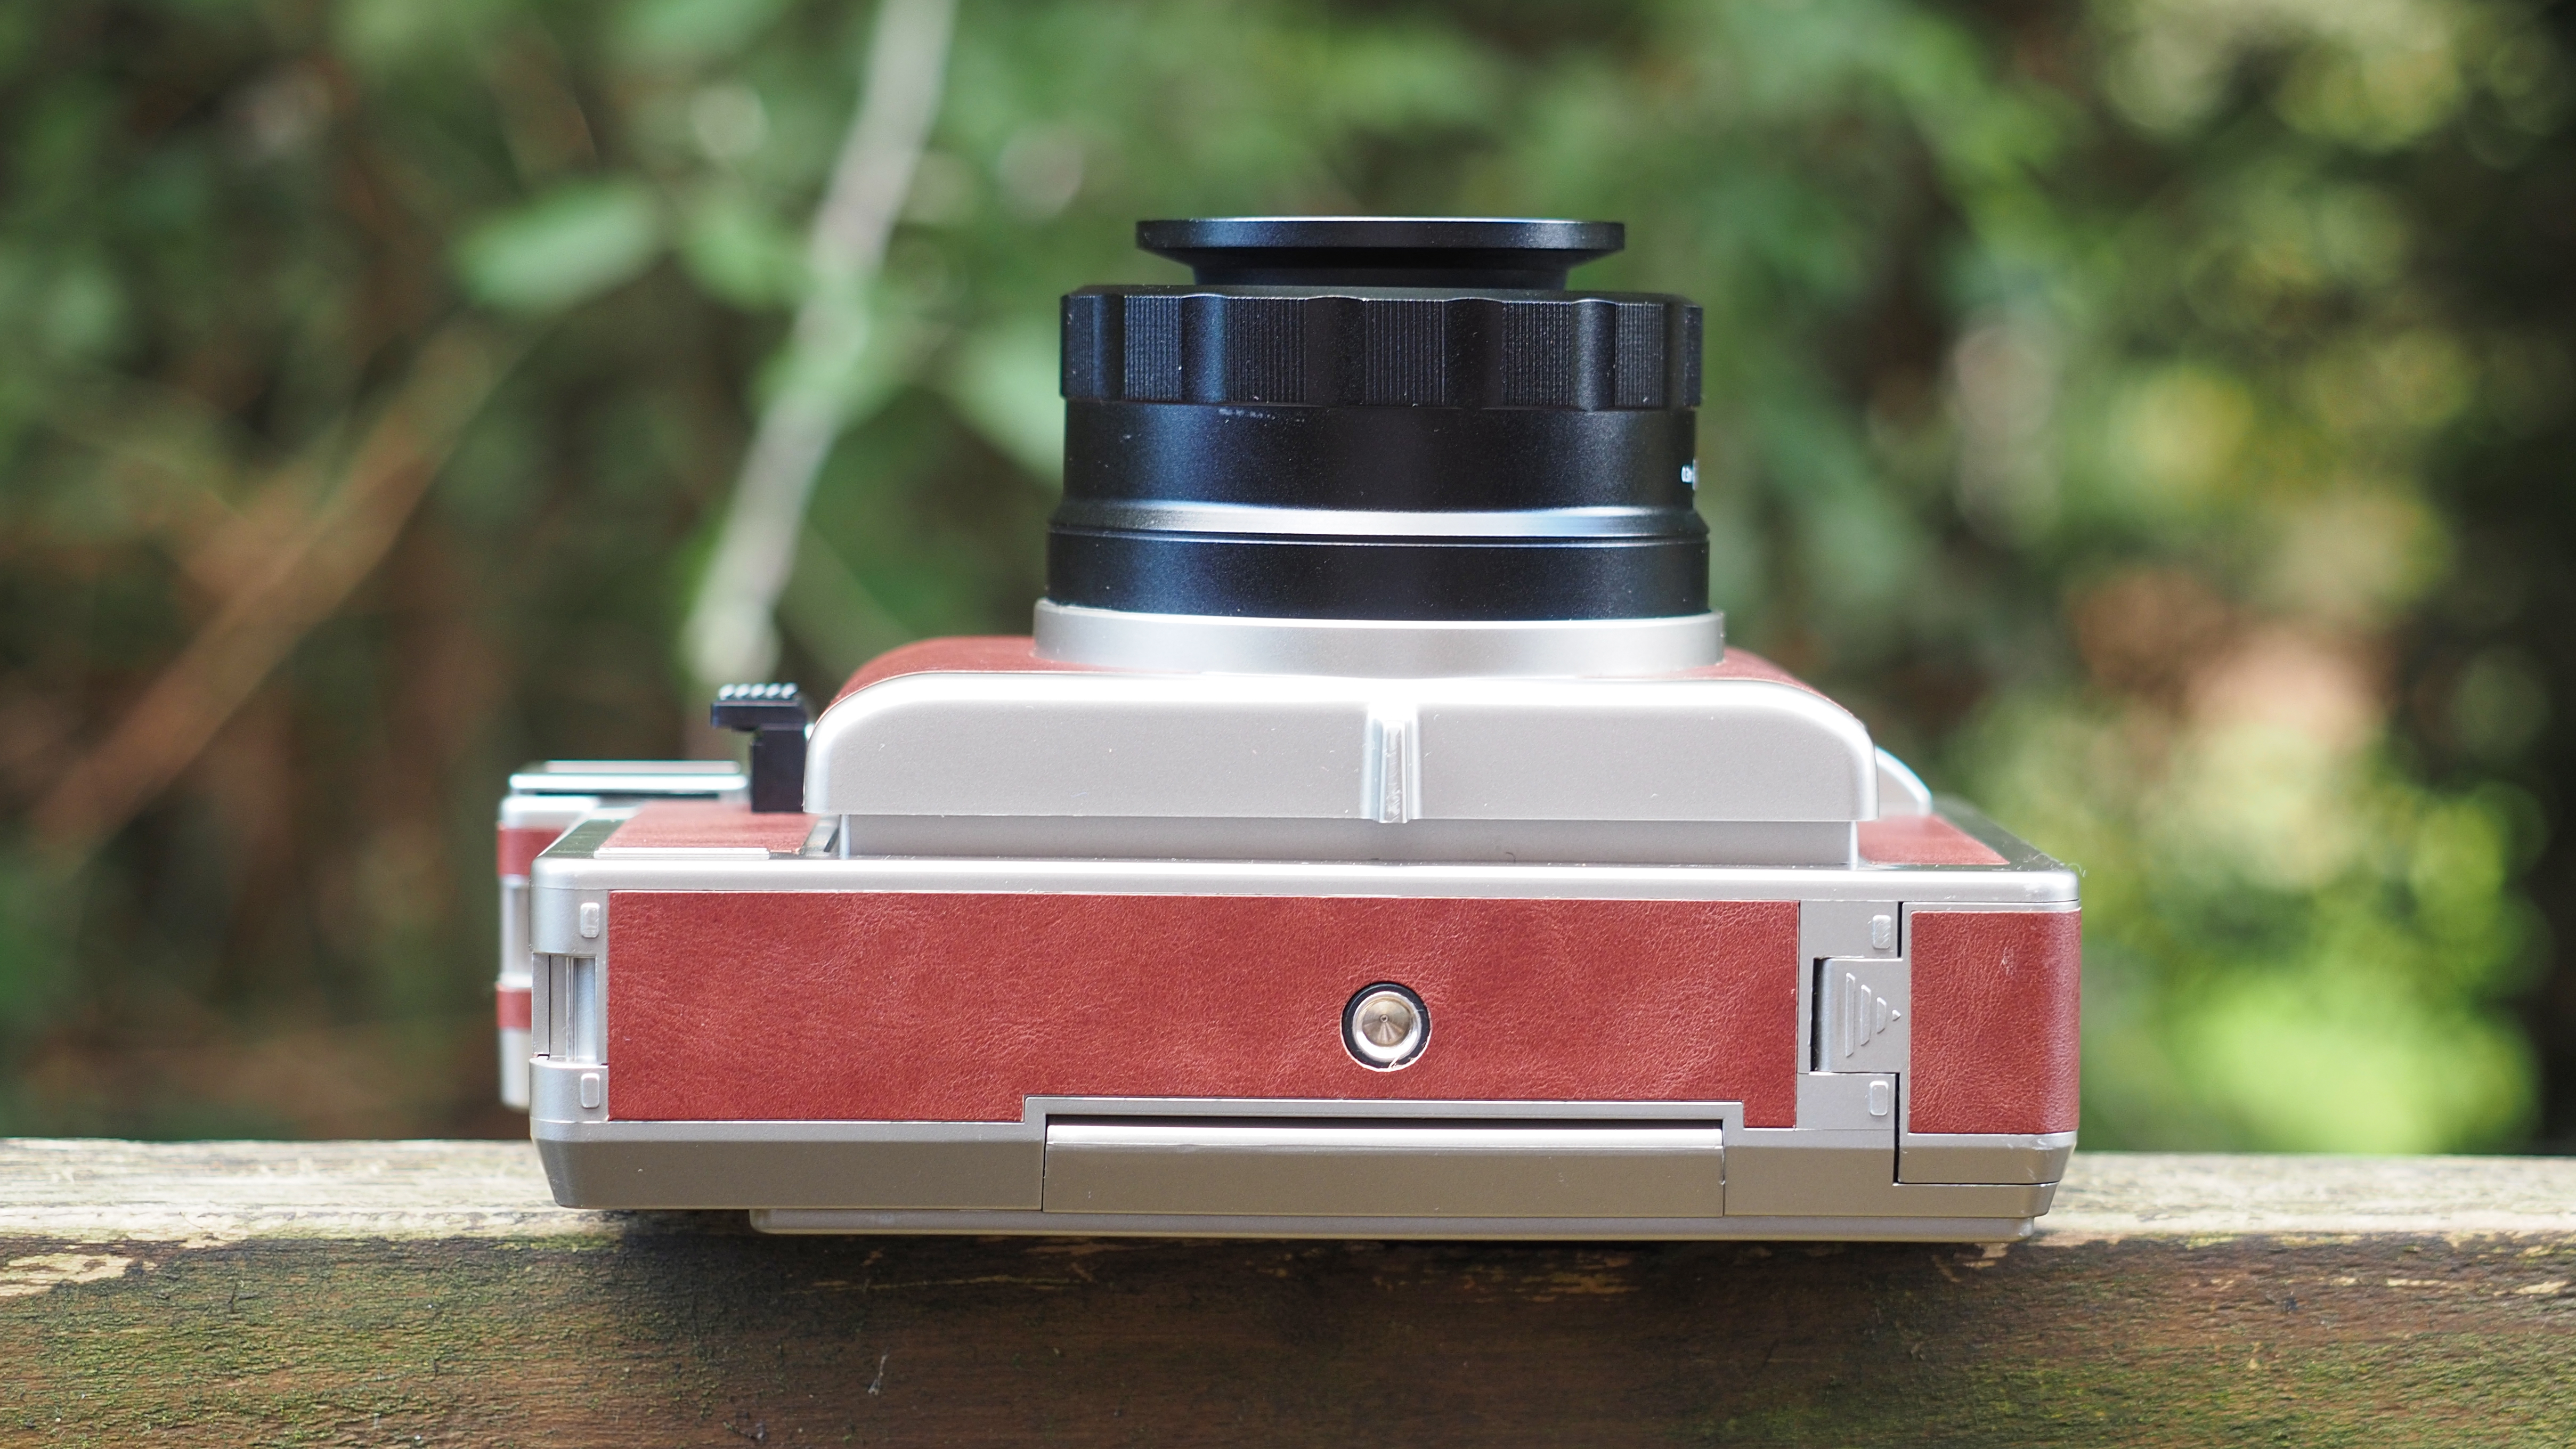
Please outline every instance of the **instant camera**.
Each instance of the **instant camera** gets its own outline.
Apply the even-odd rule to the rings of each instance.
[[[1192,285],[1084,287],[1061,303],[1066,475],[1031,636],[934,639],[893,650],[861,670],[815,715],[792,685],[727,687],[713,719],[751,735],[747,763],[552,763],[518,775],[501,807],[503,1094],[524,1103],[557,1200],[592,1208],[745,1209],[769,1232],[1255,1235],[1269,1237],[2014,1239],[2048,1208],[2077,1127],[2078,909],[2074,874],[1923,783],[1833,699],[1723,640],[1695,492],[1702,311],[1679,296],[1566,290],[1568,270],[1622,246],[1620,225],[1579,221],[1254,218],[1143,222],[1139,245],[1194,271]]]

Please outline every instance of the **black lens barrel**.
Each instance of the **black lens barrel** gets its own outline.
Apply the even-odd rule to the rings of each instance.
[[[1063,390],[1068,402],[1065,503],[1050,524],[1049,597],[1056,603],[1141,612],[1295,619],[1510,620],[1659,618],[1706,612],[1707,539],[1692,503],[1701,313],[1677,296],[1564,292],[1565,270],[1620,246],[1616,224],[1554,221],[1259,218],[1140,223],[1139,245],[1193,266],[1195,287],[1086,287],[1063,300]]]

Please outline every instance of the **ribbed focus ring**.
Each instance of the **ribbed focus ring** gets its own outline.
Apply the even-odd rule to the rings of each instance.
[[[1688,409],[1700,403],[1700,308],[1678,297],[1626,294],[1516,297],[1381,294],[1276,296],[1221,288],[1086,288],[1063,299],[1063,392],[1071,400],[1212,404],[1556,409],[1578,411]]]

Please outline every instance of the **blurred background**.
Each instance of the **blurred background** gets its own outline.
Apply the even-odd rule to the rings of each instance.
[[[2087,872],[2085,1142],[2097,1146],[2413,1151],[2576,1148],[2576,844],[2566,794],[2576,775],[2576,364],[2576,7],[2460,0],[1643,0],[1294,4],[1230,0],[446,0],[11,0],[0,18],[0,1132],[161,1136],[517,1133],[492,1102],[493,805],[507,771],[530,758],[705,753],[704,684],[734,667],[829,689],[875,650],[934,632],[1026,630],[1057,473],[1056,297],[1084,282],[1181,280],[1131,245],[1138,217],[1250,213],[1541,214],[1625,220],[1630,246],[1577,285],[1686,292],[1709,308],[1701,490],[1730,637],[1830,687],[1921,772]]]

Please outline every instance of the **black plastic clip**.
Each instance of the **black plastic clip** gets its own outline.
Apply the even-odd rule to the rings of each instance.
[[[713,727],[750,733],[750,804],[754,813],[794,813],[803,810],[803,789],[810,714],[797,685],[790,683],[733,684],[721,687],[710,710]]]

